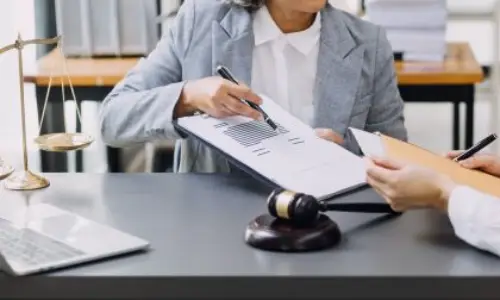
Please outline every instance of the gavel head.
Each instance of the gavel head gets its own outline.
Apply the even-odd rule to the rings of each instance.
[[[271,193],[267,201],[269,213],[274,217],[280,219],[287,220],[295,224],[305,226],[311,224],[318,219],[322,207],[315,197],[282,189],[277,189]]]

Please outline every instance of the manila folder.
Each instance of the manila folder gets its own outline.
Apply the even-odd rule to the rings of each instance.
[[[477,170],[472,170],[464,168],[454,161],[413,144],[409,143],[381,134],[374,134],[351,128],[351,129],[360,147],[365,155],[376,155],[414,164],[432,169],[440,173],[445,174],[452,178],[458,184],[468,186],[482,192],[498,197],[500,197],[500,178],[485,173]]]

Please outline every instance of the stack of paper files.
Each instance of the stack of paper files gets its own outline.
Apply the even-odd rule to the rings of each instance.
[[[366,5],[366,18],[371,22],[382,26],[385,30],[394,52],[403,54],[403,60],[430,61],[440,61],[444,60],[446,53],[446,28],[448,13],[446,0],[367,0]]]

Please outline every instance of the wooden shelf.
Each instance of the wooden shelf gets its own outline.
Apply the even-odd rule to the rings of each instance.
[[[446,61],[442,62],[396,62],[395,66],[399,83],[405,85],[460,84],[480,83],[484,76],[483,71],[476,59],[468,43],[449,43]],[[67,63],[69,75],[74,86],[114,86],[124,77],[129,70],[137,64],[139,58],[68,58]],[[33,70],[25,70],[24,82],[34,83],[41,86],[48,85],[51,71],[53,74],[53,86],[59,86],[62,77],[65,85],[69,83],[64,77],[61,54],[54,51],[39,60]]]

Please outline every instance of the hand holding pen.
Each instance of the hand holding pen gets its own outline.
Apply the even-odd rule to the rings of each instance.
[[[183,88],[173,116],[177,118],[188,116],[200,111],[215,118],[223,118],[238,115],[245,116],[257,120],[263,117],[261,113],[239,99],[245,99],[257,107],[262,104],[262,99],[247,87],[230,81],[219,76],[214,76],[191,81],[188,81]]]
[[[478,153],[497,139],[497,134],[491,134],[473,146],[469,149],[465,151],[454,151],[447,154],[447,157],[454,160],[464,167],[470,169],[476,169],[495,176],[500,176],[500,157],[490,154],[478,154]]]

